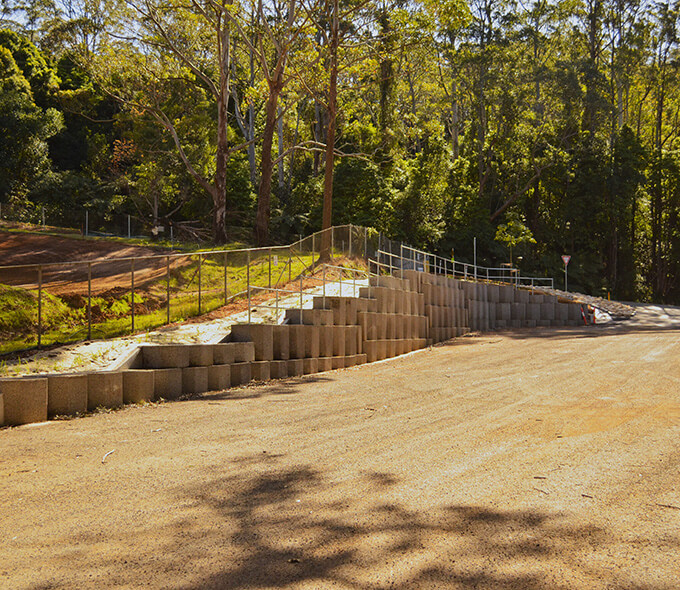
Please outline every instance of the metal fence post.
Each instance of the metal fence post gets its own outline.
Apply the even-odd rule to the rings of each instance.
[[[335,225],[330,228],[331,234],[331,253],[330,257],[332,260],[335,247],[334,234]],[[323,239],[322,242],[323,244]]]
[[[38,350],[41,346],[42,336],[42,265],[38,265],[38,323],[37,346]]]
[[[364,257],[367,262],[369,258],[368,253],[367,239],[368,233],[368,228],[364,228]]]
[[[250,279],[250,250],[247,250],[247,287],[248,309],[248,323],[252,322],[251,321],[251,300]]]
[[[326,265],[324,262],[322,270],[322,288],[323,304],[325,310],[326,294]]]
[[[292,279],[292,251],[290,245],[289,247],[289,259],[288,263],[289,275],[289,279],[288,283],[291,283]]]
[[[269,265],[268,274],[269,272],[268,282],[268,286],[270,289],[272,285],[271,281],[272,275],[272,258],[271,247],[268,252],[269,262],[268,260]]]
[[[198,258],[198,315],[201,316],[202,306],[202,276],[201,277],[202,271],[202,254],[199,253]]]
[[[227,261],[227,253],[225,250],[224,255],[224,305],[226,306],[228,302],[228,283],[227,266],[228,268]]]
[[[350,260],[352,256],[352,229],[353,227],[351,223],[349,226],[349,256]]]
[[[135,290],[134,278],[135,270],[135,260],[133,257],[131,260],[131,333],[134,334],[135,328],[135,310],[134,306]]]
[[[300,280],[300,308],[302,311],[303,307],[303,274],[301,273],[299,278]]]
[[[170,300],[170,257],[166,255],[166,286],[167,292],[166,290],[167,308],[167,319],[166,323],[169,324],[171,319]]]
[[[91,338],[91,293],[92,271],[92,263],[88,261],[88,301],[87,305],[88,327],[88,334],[87,339],[90,340]]]

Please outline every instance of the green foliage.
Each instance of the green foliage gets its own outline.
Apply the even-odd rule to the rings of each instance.
[[[62,118],[59,112],[51,108],[44,111],[33,102],[30,88],[26,79],[19,70],[10,52],[5,47],[0,47],[0,201],[21,198],[30,190],[32,183],[49,170],[48,148],[46,140],[58,132],[62,125]]]

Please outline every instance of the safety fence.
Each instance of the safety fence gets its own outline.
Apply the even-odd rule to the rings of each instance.
[[[318,232],[287,246],[231,250],[219,249],[189,253],[171,252],[159,255],[24,265],[0,266],[0,354],[94,339],[100,339],[142,332],[212,312],[225,316],[245,311],[249,320],[253,306],[273,306],[277,319],[281,308],[304,304],[306,292],[333,289],[333,294],[357,294],[357,288],[367,284],[369,274],[409,268],[449,274],[461,278],[501,281],[527,284],[528,279],[512,268],[494,269],[448,260],[389,239],[375,230],[346,224]],[[372,259],[375,268],[368,267]],[[530,279],[537,282],[549,279]]]

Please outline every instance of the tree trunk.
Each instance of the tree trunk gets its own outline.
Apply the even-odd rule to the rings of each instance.
[[[258,203],[255,233],[258,246],[265,246],[269,239],[269,225],[271,205],[271,184],[273,168],[272,159],[272,150],[273,138],[276,128],[278,99],[283,86],[278,78],[269,82],[270,93],[265,108],[265,125],[262,140],[262,152],[260,181],[258,193]]]
[[[331,247],[332,204],[333,190],[334,150],[336,127],[337,103],[338,50],[339,40],[339,24],[338,15],[339,9],[338,0],[331,0],[333,8],[330,36],[330,75],[328,97],[328,122],[326,142],[326,150],[323,203],[321,248],[320,253],[320,261],[330,261]]]
[[[220,32],[220,81],[218,107],[217,136],[216,167],[214,182],[213,201],[213,236],[216,244],[223,244],[227,242],[226,225],[226,180],[228,157],[228,104],[230,93],[230,25],[225,23]]]

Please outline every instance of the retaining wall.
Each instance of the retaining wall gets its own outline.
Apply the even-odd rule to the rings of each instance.
[[[261,381],[310,374],[387,359],[477,330],[481,331],[510,328],[581,325],[581,305],[558,302],[555,297],[509,286],[460,280],[445,276],[407,270],[391,276],[372,276],[367,287],[361,287],[359,297],[314,296],[312,309],[288,309],[282,325],[235,324],[227,338],[220,344],[188,344],[142,345],[117,361],[114,370],[72,375],[44,375],[28,378],[0,379],[0,425],[15,425],[45,420],[57,415],[76,415],[100,408],[114,408],[123,404],[177,398],[183,395],[219,391],[255,380]]]

